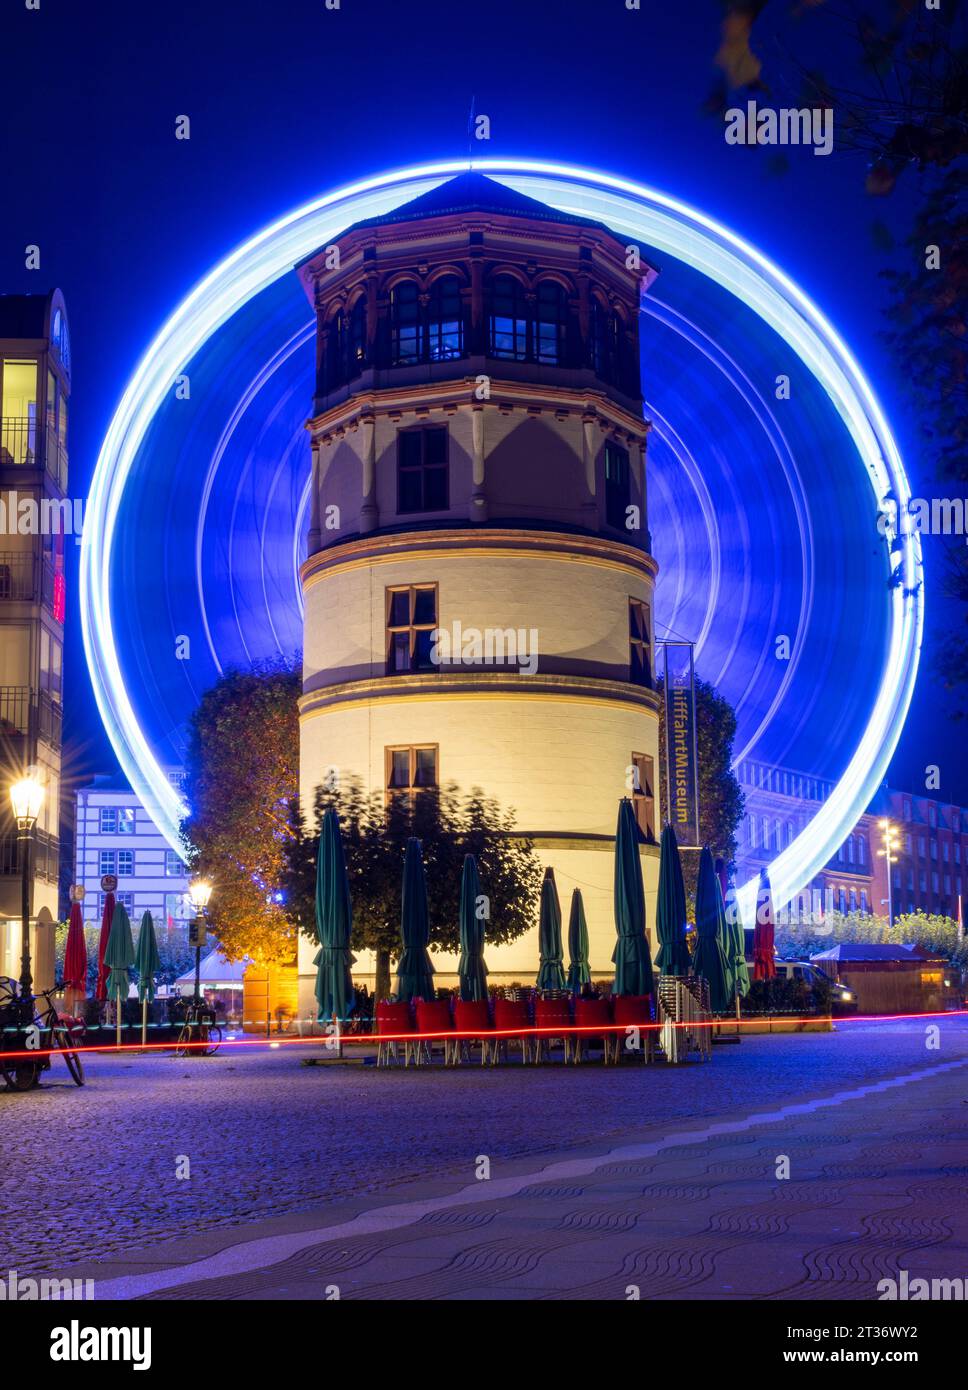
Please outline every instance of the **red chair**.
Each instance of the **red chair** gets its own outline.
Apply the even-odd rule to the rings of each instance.
[[[529,1033],[531,1022],[527,1004],[522,1001],[512,1001],[498,997],[495,1001],[494,1014],[495,1043],[492,1052],[492,1062],[496,1063],[498,1059],[507,1060],[509,1043],[520,1044],[523,1064],[530,1060],[531,1040]]]
[[[566,998],[545,999],[539,998],[535,1002],[535,1026],[539,1029],[551,1029],[560,1028],[564,1047],[564,1059],[567,1064],[569,1058],[571,1017],[569,1002]],[[546,1057],[550,1058],[550,1044],[554,1034],[550,1032],[539,1032],[535,1039],[535,1063]]]
[[[638,996],[614,996],[612,1000],[613,1023],[623,1025],[628,1029],[636,1028],[640,1030],[636,1039],[634,1034],[613,1033],[613,1059],[617,1064],[623,1051],[635,1053],[640,1051],[644,1064],[653,1060],[654,1031],[651,1026],[651,995]],[[629,1046],[630,1042],[638,1045]]]
[[[455,1041],[452,1053],[452,1060],[455,1064],[463,1057],[469,1060],[471,1046],[480,1045],[482,1066],[490,1055],[493,1042],[489,1036],[493,1031],[487,1000],[475,1001],[464,1001],[456,999],[454,1005],[455,1030],[459,1034],[469,1035]]]
[[[609,1000],[602,998],[586,998],[578,997],[575,1001],[575,1013],[574,1022],[577,1028],[588,1029],[597,1026],[605,1028],[612,1022]],[[594,1035],[587,1032],[581,1032],[575,1034],[572,1051],[573,1059],[576,1063],[585,1059],[588,1053],[589,1044]],[[611,1035],[607,1030],[601,1034],[603,1049],[603,1058],[605,1065],[609,1063],[611,1052]]]
[[[409,1004],[405,1002],[391,1002],[384,1000],[376,1003],[376,1030],[378,1035],[400,1035],[414,1032],[414,1026]],[[377,1057],[377,1065],[389,1065],[391,1059],[396,1060],[398,1056],[398,1042],[394,1040],[378,1042]],[[416,1046],[405,1039],[403,1044],[405,1065],[409,1064],[411,1052],[416,1053]]]
[[[440,1000],[430,1001],[416,1000],[416,1015],[417,1033],[422,1034],[447,1034],[452,1032],[454,1027],[451,1015],[449,1000]],[[418,1045],[417,1056],[418,1064],[425,1057],[428,1063],[432,1061],[433,1044],[437,1039],[422,1040]],[[449,1062],[451,1040],[445,1035],[442,1039],[445,1065]]]

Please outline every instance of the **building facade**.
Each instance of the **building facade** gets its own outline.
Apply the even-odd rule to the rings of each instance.
[[[19,977],[21,944],[21,853],[6,787],[29,767],[44,785],[45,797],[31,846],[30,907],[34,988],[53,984],[53,923],[58,911],[59,841],[63,675],[63,630],[65,612],[64,545],[71,542],[72,512],[66,499],[68,411],[70,391],[70,343],[64,297],[56,290],[44,295],[0,296],[0,607],[0,758],[4,784],[0,791],[0,973]]]
[[[592,970],[611,969],[613,840],[619,799],[632,794],[641,831],[648,900],[655,901],[659,696],[653,676],[653,591],[657,568],[650,549],[638,339],[639,296],[654,276],[607,227],[555,211],[477,174],[464,174],[386,216],[359,223],[297,267],[317,318],[317,387],[311,421],[312,476],[309,554],[304,566],[304,684],[301,702],[301,794],[308,809],[317,784],[348,776],[389,798],[412,798],[446,782],[481,790],[515,812],[518,830],[532,838],[543,864],[553,865],[566,910],[572,887],[581,886],[588,916]],[[538,958],[535,933],[485,953],[493,981],[534,978]],[[314,974],[310,944],[300,944],[301,1007],[310,1007]],[[456,960],[436,957],[441,979],[453,978]],[[368,975],[374,963],[362,958],[354,973]]]
[[[170,847],[135,794],[121,777],[102,775],[76,792],[74,843],[74,884],[84,887],[83,914],[86,925],[99,925],[105,897],[100,884],[104,874],[117,876],[116,899],[123,902],[135,928],[145,910],[150,910],[157,930],[185,930],[192,915],[187,895],[189,882],[184,863]],[[167,773],[174,785],[180,785],[181,773],[174,768]]]
[[[889,904],[894,917],[919,910],[958,919],[960,901],[963,922],[968,879],[968,811],[932,798],[897,791],[884,786],[835,855],[814,878],[808,888],[818,895],[825,910],[870,912],[887,917]],[[809,774],[747,758],[736,770],[745,798],[745,812],[739,833],[737,872],[742,879],[764,868],[805,828],[832,791],[835,783]],[[885,820],[894,828],[896,848],[890,857],[891,889],[888,893],[888,871],[883,824]]]

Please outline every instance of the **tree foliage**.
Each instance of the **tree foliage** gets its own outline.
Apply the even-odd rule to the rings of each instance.
[[[268,665],[245,672],[230,671],[205,693],[191,720],[186,772],[186,794],[190,810],[181,827],[190,872],[210,879],[214,888],[207,916],[227,958],[235,962],[246,956],[266,964],[291,960],[295,952],[295,930],[278,897],[285,867],[285,847],[292,834],[288,812],[297,790],[299,744],[297,702],[301,685],[299,670],[292,665]]]
[[[309,826],[296,803],[291,808],[292,835],[285,847],[285,891],[288,913],[306,935],[315,935],[315,877],[319,830],[324,810],[333,805],[339,814],[353,906],[353,948],[375,950],[387,964],[400,953],[400,910],[404,848],[410,835],[420,838],[427,884],[431,945],[445,951],[459,949],[458,903],[464,855],[476,855],[487,910],[485,940],[493,945],[515,939],[535,923],[542,876],[540,863],[529,840],[515,833],[515,815],[475,788],[463,795],[453,783],[437,791],[424,791],[414,796],[412,809],[405,798],[394,798],[386,808],[381,793],[366,794],[355,780],[344,778],[338,790],[319,787],[315,791],[313,823]]]
[[[776,948],[780,956],[804,958],[830,949],[838,944],[859,943],[906,945],[915,944],[931,952],[951,960],[962,968],[968,968],[968,940],[959,940],[958,923],[949,917],[918,912],[897,916],[891,926],[885,916],[858,912],[846,913],[828,912],[821,921],[802,924],[777,925],[775,937]]]

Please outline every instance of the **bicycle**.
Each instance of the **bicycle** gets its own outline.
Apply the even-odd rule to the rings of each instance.
[[[209,1056],[214,1055],[222,1041],[222,1029],[215,1021],[215,1015],[210,1006],[193,1000],[185,1006],[184,1022],[175,1046],[175,1056],[185,1056],[192,1055]]]
[[[68,1022],[59,1015],[50,997],[58,991],[55,987],[42,992],[32,1001],[31,1010],[34,1014],[33,1024],[42,1034],[49,1033],[50,1055],[31,1059],[28,1052],[24,1051],[24,1060],[5,1058],[0,1062],[0,1070],[8,1089],[24,1092],[38,1084],[41,1071],[50,1069],[52,1056],[55,1051],[60,1052],[76,1085],[80,1087],[85,1084],[82,1060],[71,1036],[77,1025]],[[13,996],[8,984],[8,996],[0,1001],[0,1012],[9,1016],[13,1010],[22,1016],[21,1001]],[[43,999],[46,1006],[36,1009],[37,999]]]

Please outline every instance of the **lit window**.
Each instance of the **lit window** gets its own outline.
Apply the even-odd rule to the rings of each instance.
[[[37,367],[36,361],[4,359],[0,365],[2,377],[2,405],[0,415],[0,464],[10,464],[32,466],[37,458]]]
[[[456,276],[445,276],[434,282],[430,292],[427,315],[427,355],[430,361],[446,361],[460,358],[463,353],[463,331],[460,284]]]
[[[489,336],[491,355],[499,359],[525,361],[529,357],[528,344],[530,316],[524,288],[516,278],[506,275],[495,277],[490,288]]]
[[[437,625],[437,585],[387,588],[386,612],[386,674],[409,672],[431,671],[437,668],[431,658],[433,644],[432,634]]]
[[[437,745],[388,747],[385,751],[387,801],[404,797],[412,802],[413,795],[435,789],[437,785]]]
[[[405,514],[446,510],[449,504],[448,491],[447,428],[427,428],[398,431],[398,513]]]

